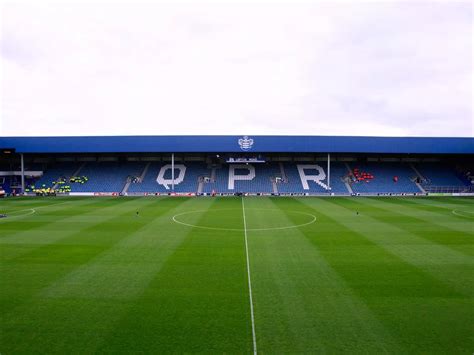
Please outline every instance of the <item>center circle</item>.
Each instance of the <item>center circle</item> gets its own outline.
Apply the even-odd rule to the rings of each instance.
[[[245,208],[247,224],[248,226],[252,213],[264,213],[265,220],[274,221],[281,220],[281,215],[277,215],[277,213],[281,214],[283,212],[290,216],[292,215],[299,219],[303,219],[295,224],[287,225],[282,225],[254,228],[228,228],[224,226],[220,226],[212,225],[214,221],[227,221],[231,223],[238,219],[241,225],[243,217],[243,213],[242,209],[229,208],[229,209],[200,210],[188,211],[177,214],[172,217],[172,219],[175,223],[195,228],[211,230],[234,231],[265,231],[291,229],[302,227],[315,223],[317,217],[312,214],[299,211],[286,211],[278,209],[257,209]],[[200,214],[210,220],[210,223],[197,224],[194,222],[186,221],[186,217],[195,216],[196,214]],[[229,212],[234,211],[238,213],[232,215],[230,214],[225,215],[225,211]],[[212,217],[213,213],[217,215],[216,217]]]

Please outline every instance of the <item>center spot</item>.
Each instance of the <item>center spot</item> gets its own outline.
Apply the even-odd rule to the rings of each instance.
[[[306,212],[282,210],[278,209],[259,209],[245,208],[245,214],[247,227],[246,231],[255,231],[278,230],[296,228],[312,224],[316,221],[316,216]],[[182,212],[172,217],[172,220],[176,223],[190,227],[204,229],[230,231],[244,231],[242,209],[212,209],[210,210],[201,210]]]

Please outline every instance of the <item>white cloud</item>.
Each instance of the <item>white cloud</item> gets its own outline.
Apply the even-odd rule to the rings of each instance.
[[[2,95],[0,135],[52,135],[271,134],[453,136],[473,136],[472,105],[472,7],[471,3],[344,3],[252,3],[230,4],[202,3],[198,5],[179,3],[101,4],[58,4],[54,6],[29,3],[3,5],[3,18],[1,43]]]

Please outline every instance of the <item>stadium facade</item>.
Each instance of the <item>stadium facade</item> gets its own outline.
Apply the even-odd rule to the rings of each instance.
[[[239,194],[243,193],[269,195],[373,195],[420,195],[446,193],[469,194],[474,192],[474,138],[468,138],[298,136],[131,136],[81,137],[0,137],[1,156],[0,184],[7,193],[91,195],[158,195],[167,194],[190,195]]]

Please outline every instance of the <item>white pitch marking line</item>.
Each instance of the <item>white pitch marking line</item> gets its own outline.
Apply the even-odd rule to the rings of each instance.
[[[469,218],[474,218],[474,211],[455,210],[452,210],[452,213],[458,216]],[[463,215],[462,213],[466,213],[470,215]],[[459,213],[460,211],[461,213]]]
[[[33,208],[29,208],[20,210],[13,211],[12,213],[14,212],[29,211],[33,209],[37,209],[51,207],[68,203],[73,202],[73,200],[69,200],[67,201],[63,201],[63,202],[46,205],[38,206],[34,206]]]
[[[42,208],[54,207],[55,206],[64,204],[69,203],[74,201],[72,200],[67,200],[69,201],[65,201],[58,203],[56,203],[48,205],[36,206],[34,208],[30,208],[19,210],[18,210],[11,212],[11,213],[27,211],[33,211],[30,213],[20,215],[16,215],[10,216],[2,220],[6,220],[11,218],[15,218],[27,216],[32,214],[36,213],[36,210]]]
[[[197,213],[205,212],[209,212],[209,210],[194,210],[180,213],[173,216],[172,217],[173,222],[186,226],[194,228],[205,229],[209,230],[232,231],[244,231],[244,228],[225,228],[215,227],[201,226],[193,224],[186,223],[181,221],[177,218],[183,215]],[[316,221],[316,216],[308,213],[297,211],[290,211],[293,213],[309,216],[313,218],[308,222],[301,224],[296,225],[279,227],[259,228],[246,228],[247,231],[261,231],[282,230],[298,228],[312,224]],[[272,211],[277,209],[251,209],[253,210],[268,211]],[[217,209],[210,212],[214,212],[226,210],[236,210],[234,209]]]
[[[257,354],[257,350],[256,335],[255,329],[254,312],[253,305],[252,290],[251,283],[250,266],[248,249],[247,232],[246,220],[244,203],[244,199],[243,197],[241,198],[242,202],[242,208],[243,216],[245,244],[246,254],[247,270],[248,278],[249,296],[251,316],[252,329],[253,345],[254,354]]]
[[[7,218],[2,219],[2,221],[5,221],[10,219],[13,218],[25,217],[33,214],[36,213],[36,210],[32,208],[30,209],[28,209],[20,210],[12,212],[12,213],[16,212],[31,211],[28,213],[17,215],[7,215]]]

